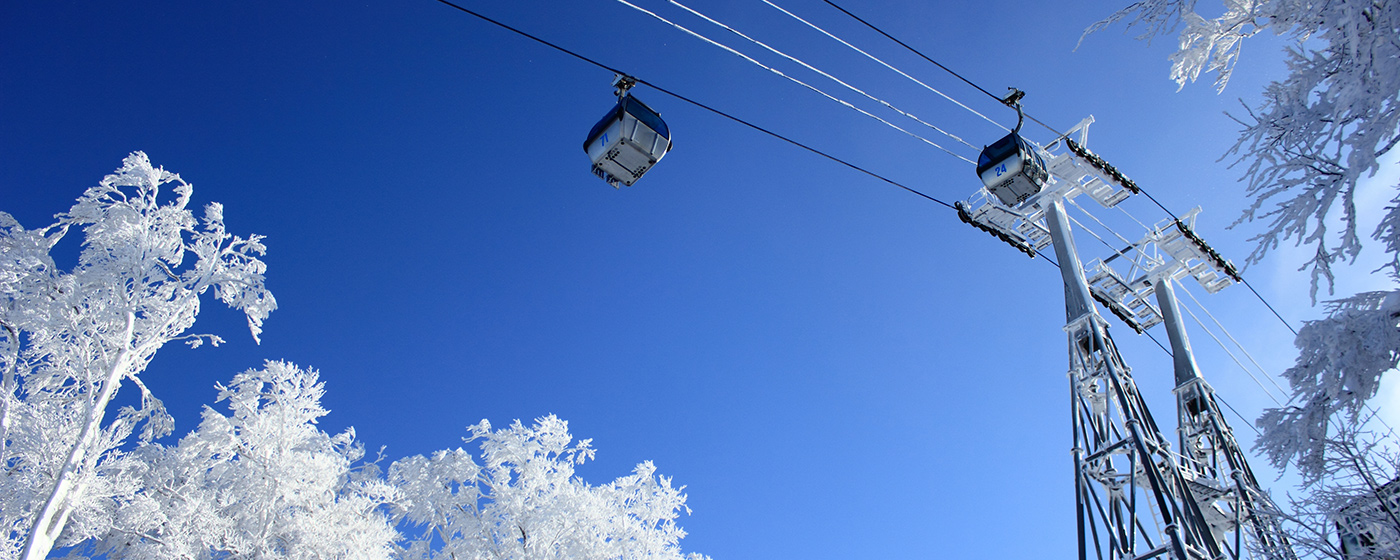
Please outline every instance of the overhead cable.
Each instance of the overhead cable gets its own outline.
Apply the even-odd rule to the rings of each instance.
[[[1245,367],[1241,361],[1229,349],[1196,315],[1189,306],[1181,306],[1196,322],[1217,344],[1238,367],[1245,372],[1266,395],[1278,406],[1283,406],[1283,402],[1268,389],[1249,368]],[[1178,280],[1177,285],[1182,287],[1185,291],[1185,287]]]
[[[1116,252],[1117,248],[1110,244],[1105,240],[1096,232],[1092,229],[1087,227],[1081,222],[1070,214],[1066,213],[1066,215],[1074,225],[1078,226],[1079,229],[1088,233],[1112,252]],[[1097,220],[1097,218],[1092,215],[1085,212],[1091,218]],[[1108,231],[1112,233],[1112,229]]]
[[[667,0],[672,4],[727,30],[755,44],[823,76],[892,110],[975,150],[980,149],[959,137],[896,107],[887,101],[876,97],[840,79],[805,62],[783,52],[763,42],[755,39],[739,31],[728,25],[714,19],[675,0]]]
[[[1252,364],[1262,372],[1281,393],[1288,395],[1289,391],[1285,389],[1275,380],[1275,376],[1269,375],[1265,369],[1255,360],[1245,347],[1236,340],[1219,320],[1189,291],[1182,286],[1183,290],[1188,296],[1220,329],[1241,351]],[[1394,429],[1379,414],[1378,410],[1367,403],[1363,403],[1366,409],[1394,436]]]
[[[950,209],[955,209],[953,205],[913,188],[856,165],[817,149],[719,110],[639,78],[638,83],[644,84],[660,92],[708,111],[798,147],[889,184],[936,203]]]
[[[1152,231],[1153,229],[1131,214],[1120,204],[1114,206],[1114,208],[1118,210],[1138,225],[1145,231]]]
[[[1263,374],[1270,380],[1272,385],[1279,390],[1281,394],[1287,395],[1288,391],[1281,386],[1275,379],[1276,376],[1270,375],[1267,371],[1248,351],[1209,310],[1204,304],[1202,304],[1186,286],[1178,281],[1181,289],[1195,305],[1201,309],[1233,344],[1238,347],[1248,360]]]
[[[823,0],[829,5],[910,51],[988,96],[1004,104],[1002,97],[992,93],[953,70],[940,63],[911,46],[898,39],[871,23],[829,0]],[[1066,136],[1052,127],[1027,114],[1024,116],[1055,134],[1058,138]]]
[[[1012,130],[1007,127],[918,79],[859,48],[801,17],[775,4],[769,0],[763,0],[764,3],[803,23],[893,71],[951,102],[996,126],[1008,132]]]
[[[953,205],[930,195],[793,139],[787,137],[643,79],[638,79],[638,83],[646,85],[662,93],[767,135],[904,190],[950,209],[955,209]],[[435,0],[440,3],[506,30],[598,67],[616,74],[626,74],[621,70],[603,63],[457,4],[447,0]],[[1058,269],[1059,265],[1043,253],[1037,251],[1045,261]],[[1273,309],[1263,297],[1246,282],[1245,283],[1265,305]],[[1274,310],[1275,316],[1293,331],[1291,326]],[[1156,204],[1170,215],[1172,213],[1162,205]]]
[[[1238,418],[1258,436],[1262,436],[1262,433],[1252,422],[1247,419],[1223,398],[1217,393],[1212,393],[1215,399],[1222,404],[1223,404],[1233,412]]]
[[[794,77],[788,75],[732,48],[650,11],[624,0],[615,0],[620,3],[652,17],[681,31],[742,58],[751,63],[809,89],[831,100],[876,120],[888,126],[935,147],[956,158],[975,165],[975,162],[915,133],[909,131],[882,118]]]
[[[1122,243],[1126,245],[1132,245],[1135,243],[1128,239],[1115,230],[1079,204],[1073,197],[1065,199],[1073,206],[1088,216],[1109,233],[1115,237]],[[1116,251],[1116,248],[1110,246],[1110,249]]]
[[[824,2],[894,42],[988,96],[1001,102],[1002,98],[992,93],[958,73],[864,19],[837,4],[831,0],[824,0]],[[1241,281],[1270,312],[1289,330],[1297,337],[1298,332],[1289,321],[1285,319],[1269,301],[1242,276]],[[1178,216],[1145,190],[1140,191],[1153,203],[1175,220]],[[1062,138],[1066,135],[1059,132],[1052,127],[1027,114],[1026,117],[1056,134],[1057,138]]]

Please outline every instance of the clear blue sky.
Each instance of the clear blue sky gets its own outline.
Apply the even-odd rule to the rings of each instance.
[[[271,358],[319,368],[328,387],[328,432],[353,425],[370,450],[385,445],[389,460],[459,445],[467,424],[557,414],[600,450],[582,476],[603,483],[649,458],[691,495],[684,548],[721,558],[1070,558],[1075,552],[1062,292],[1056,271],[957,221],[954,212],[641,86],[634,93],[662,113],[674,133],[675,150],[636,186],[615,191],[591,175],[580,142],[611,103],[610,74],[429,0],[310,2],[9,2],[0,7],[0,207],[31,227],[45,224],[135,149],[194,184],[196,203],[223,202],[231,231],[267,235],[269,283],[280,303],[257,347],[237,315],[209,301],[195,328],[230,340],[222,348],[165,348],[143,378],[177,416],[177,436],[193,429],[215,383]],[[1203,82],[1178,93],[1167,77],[1169,37],[1149,46],[1113,28],[1073,51],[1082,30],[1127,2],[931,2],[868,0],[847,6],[996,93],[1019,86],[1029,113],[1063,130],[1093,113],[1090,146],[1178,211],[1205,205],[1199,229],[1238,263],[1247,251],[1247,229],[1225,230],[1244,203],[1235,174],[1216,159],[1232,144],[1234,126],[1223,114],[1280,72],[1274,45],[1246,46],[1244,66],[1224,96]],[[951,202],[979,187],[972,167],[610,0],[462,2],[467,6]],[[753,0],[694,0],[692,5],[980,145],[1000,137],[999,130]],[[814,0],[779,2],[1010,126],[1014,113]],[[1239,287],[1213,297],[1211,306],[1271,368],[1291,360],[1286,331]],[[1165,430],[1171,431],[1170,358],[1120,325],[1113,330]],[[1197,333],[1206,377],[1251,419],[1265,403],[1262,393]],[[1293,319],[1314,316],[1287,262],[1250,271],[1259,286]],[[658,0],[640,3],[736,47],[737,39]],[[1129,200],[1131,211],[1154,221],[1164,217],[1145,200]],[[835,93],[840,88],[784,63],[781,68]],[[1246,445],[1253,434],[1232,418]],[[1051,136],[1027,125],[1033,140]]]

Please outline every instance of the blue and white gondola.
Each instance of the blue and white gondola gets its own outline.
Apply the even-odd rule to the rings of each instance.
[[[583,147],[592,162],[592,172],[615,187],[622,185],[631,186],[659,161],[671,148],[671,137],[669,129],[658,113],[636,98],[624,92],[615,106],[590,131]]]
[[[1044,160],[1032,145],[1014,132],[984,148],[979,156],[976,170],[986,189],[1008,207],[1014,207],[1041,191],[1048,180],[1048,171]]]

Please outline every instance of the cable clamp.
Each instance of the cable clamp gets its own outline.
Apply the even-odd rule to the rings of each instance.
[[[1021,99],[1025,96],[1025,92],[1016,88],[1011,87],[1009,92],[1002,102],[1009,107],[1017,107]]]
[[[612,85],[615,89],[615,95],[622,97],[626,95],[630,89],[637,84],[637,80],[635,77],[625,74],[615,74],[615,75]]]

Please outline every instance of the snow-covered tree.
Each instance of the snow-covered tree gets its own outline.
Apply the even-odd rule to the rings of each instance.
[[[601,486],[591,486],[574,476],[574,466],[594,457],[589,439],[573,443],[566,422],[552,415],[537,419],[530,428],[517,421],[505,429],[493,430],[486,420],[469,428],[471,435],[466,442],[480,441],[482,464],[461,448],[402,459],[389,468],[389,478],[402,491],[402,516],[422,531],[404,550],[405,558],[471,560],[533,560],[537,559],[608,560],[706,558],[698,554],[682,555],[677,542],[686,534],[674,521],[685,506],[686,496],[666,477],[658,476],[650,461],[638,464],[633,473]]]
[[[1322,282],[1331,287],[1335,263],[1354,261],[1361,249],[1355,202],[1359,180],[1376,174],[1379,158],[1400,144],[1400,29],[1400,3],[1383,0],[1223,0],[1223,13],[1211,19],[1196,12],[1196,0],[1141,0],[1087,29],[1088,34],[1130,17],[1129,25],[1146,29],[1140,38],[1169,34],[1180,28],[1177,51],[1171,55],[1171,77],[1181,85],[1195,80],[1204,72],[1216,72],[1216,88],[1226,87],[1246,39],[1265,31],[1294,40],[1286,52],[1288,76],[1265,87],[1263,103],[1238,120],[1244,128],[1231,152],[1244,166],[1248,192],[1254,199],[1239,221],[1265,220],[1268,226],[1253,239],[1258,243],[1246,261],[1256,263],[1286,239],[1314,247],[1312,258],[1302,267],[1311,271],[1313,298]],[[1396,197],[1372,235],[1391,255],[1390,272],[1400,272],[1400,197]],[[1332,220],[1340,219],[1341,232],[1329,232]]]
[[[187,334],[200,308],[200,296],[211,289],[220,301],[245,313],[254,339],[277,302],[264,287],[260,237],[240,238],[225,232],[220,205],[208,204],[199,222],[187,208],[193,188],[177,175],[152,166],[146,155],[137,151],[124,160],[122,167],[85,192],[72,208],[43,229],[25,229],[11,216],[0,211],[0,400],[0,521],[3,525],[0,558],[43,559],[56,544],[72,544],[106,532],[117,509],[137,495],[139,462],[121,447],[134,435],[146,442],[170,432],[173,423],[160,402],[139,378],[158,349],[180,339],[193,346],[221,340],[215,336]],[[58,269],[49,251],[73,229],[84,234],[78,262],[70,272]],[[126,406],[104,424],[111,399],[125,382],[134,385],[142,394],[140,409]]]
[[[601,486],[590,486],[574,475],[574,466],[594,455],[588,440],[574,443],[565,422],[551,415],[526,428],[519,420],[506,429],[492,430],[486,420],[472,427],[469,442],[479,442],[481,463],[461,448],[406,458],[391,465],[387,481],[373,463],[362,463],[363,452],[351,429],[334,437],[317,429],[316,422],[328,412],[319,404],[325,390],[316,371],[281,362],[268,362],[263,368],[239,374],[228,387],[219,386],[219,401],[227,401],[228,415],[206,408],[202,425],[172,448],[150,443],[135,450],[139,488],[114,512],[110,531],[79,548],[100,557],[151,560],[194,558],[272,559],[375,558],[528,559],[611,560],[705,558],[679,553],[678,542],[685,534],[674,521],[685,505],[685,496],[646,461],[631,474]],[[403,541],[399,531],[416,536]]]
[[[263,368],[238,374],[229,386],[217,386],[219,402],[227,401],[228,415],[206,408],[201,426],[170,449],[157,444],[142,446],[134,455],[141,459],[141,489],[115,513],[111,531],[91,547],[104,557],[148,560],[198,558],[266,559],[389,559],[399,535],[392,525],[386,506],[399,500],[396,490],[384,481],[372,464],[360,463],[364,451],[351,429],[334,436],[321,431],[315,423],[328,412],[319,404],[325,390],[316,371],[281,362],[267,362]]]

